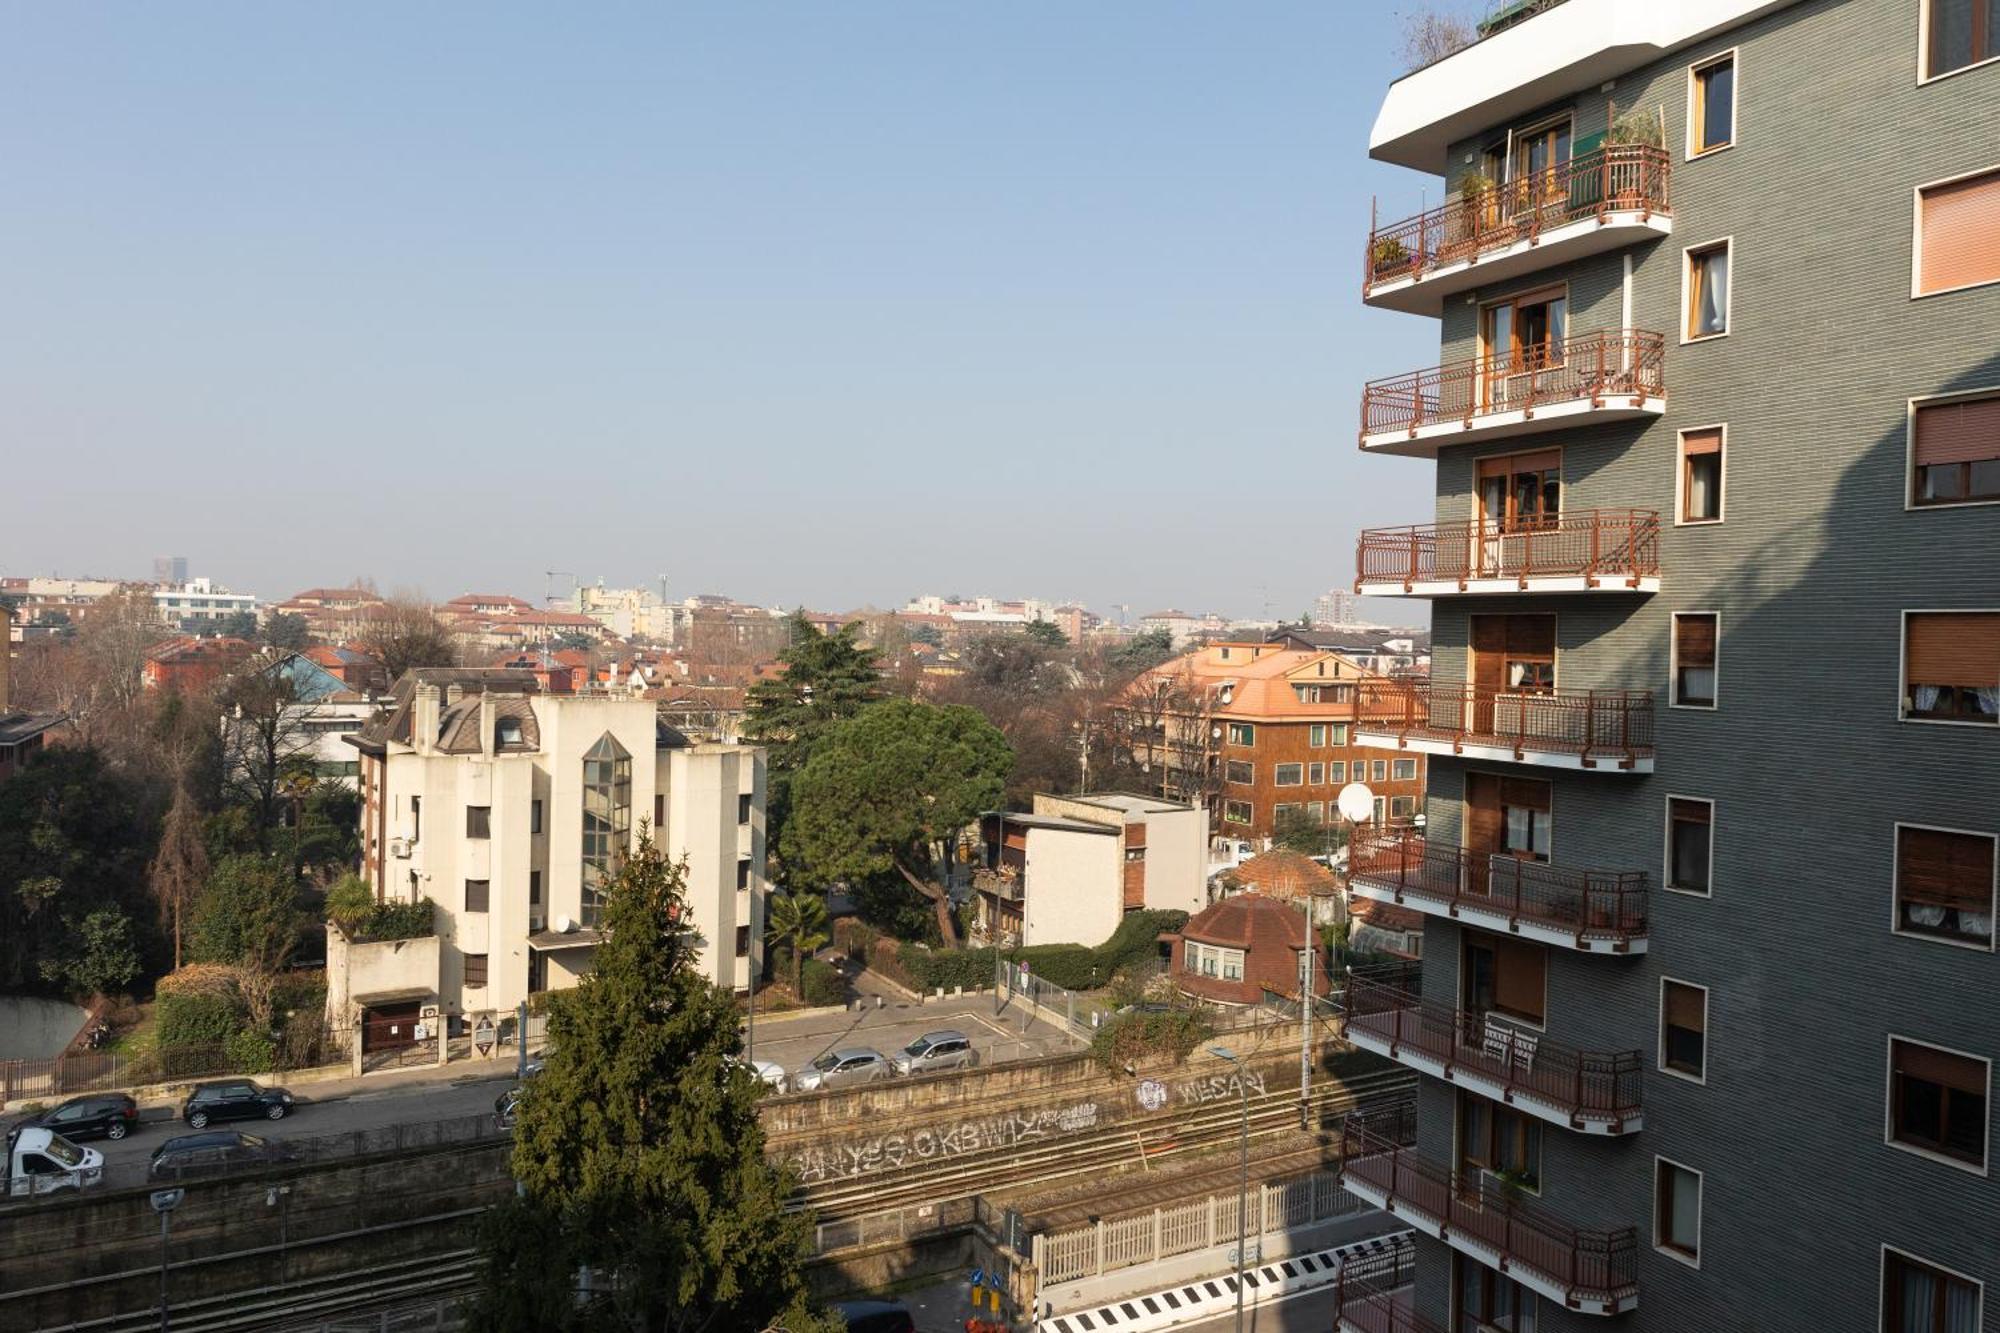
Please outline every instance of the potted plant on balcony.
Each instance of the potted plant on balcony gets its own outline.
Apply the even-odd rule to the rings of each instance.
[[[1610,154],[1606,160],[1612,177],[1608,192],[1608,207],[1621,210],[1641,209],[1649,207],[1646,185],[1650,170],[1640,154]],[[1663,149],[1666,143],[1663,115],[1634,108],[1616,116],[1608,127],[1605,137],[1605,148],[1630,147]]]
[[[1409,252],[1401,240],[1391,237],[1375,241],[1372,253],[1373,273],[1377,281],[1399,274],[1410,262]]]
[[[1491,229],[1498,220],[1495,204],[1498,188],[1495,182],[1483,172],[1474,171],[1459,178],[1457,184],[1459,206],[1452,214],[1446,230],[1446,244],[1460,254],[1475,250],[1480,236]]]

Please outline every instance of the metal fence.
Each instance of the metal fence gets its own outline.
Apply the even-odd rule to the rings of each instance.
[[[508,1134],[489,1113],[433,1121],[393,1124],[341,1133],[300,1138],[277,1138],[257,1131],[276,1126],[262,1121],[246,1125],[244,1132],[263,1145],[242,1149],[201,1150],[181,1159],[156,1160],[138,1159],[108,1163],[88,1179],[82,1171],[35,1178],[53,1183],[45,1192],[21,1196],[0,1196],[0,1210],[11,1204],[57,1204],[77,1198],[80,1190],[131,1189],[242,1176],[257,1172],[382,1154],[483,1144],[507,1139]]]
[[[1035,1267],[1045,1285],[1066,1282],[1223,1245],[1234,1245],[1238,1232],[1238,1206],[1242,1197],[1234,1191],[1126,1217],[1100,1220],[1089,1226],[1034,1237]],[[1335,1172],[1317,1172],[1260,1186],[1248,1196],[1248,1217],[1243,1228],[1249,1236],[1260,1237],[1346,1216],[1363,1210],[1368,1206],[1339,1188]]]
[[[357,1032],[354,1028],[329,1028],[279,1039],[270,1055],[265,1068],[247,1068],[242,1051],[232,1053],[224,1042],[164,1047],[130,1054],[113,1051],[80,1051],[45,1060],[13,1060],[0,1062],[0,1106],[16,1100],[48,1100],[89,1092],[109,1091],[163,1082],[231,1075],[253,1076],[347,1063]]]

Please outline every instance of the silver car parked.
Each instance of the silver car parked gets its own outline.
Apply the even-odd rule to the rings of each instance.
[[[972,1067],[978,1063],[977,1054],[966,1034],[955,1030],[942,1030],[926,1033],[912,1042],[893,1058],[896,1072],[903,1075],[930,1073],[950,1069]]]
[[[794,1089],[808,1091],[861,1084],[893,1076],[894,1068],[883,1054],[871,1047],[841,1049],[823,1054],[808,1067],[798,1072],[793,1081]]]

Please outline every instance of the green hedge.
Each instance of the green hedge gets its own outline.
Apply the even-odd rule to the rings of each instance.
[[[225,1042],[239,1031],[244,1017],[240,1003],[231,997],[199,994],[171,994],[161,998],[157,1005],[158,1025],[156,1044],[163,1049],[217,1045]]]
[[[1106,986],[1120,970],[1155,958],[1159,933],[1181,929],[1188,917],[1185,912],[1147,910],[1128,915],[1109,939],[1095,948],[1076,944],[1048,944],[1002,951],[992,947],[946,951],[886,939],[876,930],[855,920],[836,922],[835,937],[848,956],[919,991],[986,988],[993,984],[997,959],[1004,957],[1010,964],[1027,963],[1032,974],[1065,989],[1086,990]],[[892,955],[894,965],[884,965]]]
[[[269,1072],[276,1067],[277,1047],[270,1038],[260,1033],[244,1030],[233,1034],[224,1044],[224,1050],[231,1072],[258,1074]]]
[[[846,1005],[848,996],[846,981],[838,971],[828,963],[819,959],[807,959],[803,967],[801,983],[804,1003],[814,1006]]]
[[[393,941],[428,937],[436,934],[435,905],[427,899],[411,902],[390,902],[373,905],[357,923],[350,937],[355,943]]]

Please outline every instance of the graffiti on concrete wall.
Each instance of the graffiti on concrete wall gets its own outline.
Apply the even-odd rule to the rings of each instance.
[[[789,1159],[802,1184],[859,1176],[916,1163],[944,1160],[1057,1138],[1096,1127],[1099,1107],[1093,1101],[1066,1106],[1010,1113],[932,1127],[868,1137],[842,1144],[809,1147]]]
[[[1184,1105],[1200,1105],[1224,1099],[1236,1100],[1245,1088],[1250,1095],[1262,1096],[1265,1092],[1265,1081],[1263,1075],[1253,1070],[1190,1080],[1178,1085],[1176,1091],[1178,1100]]]

